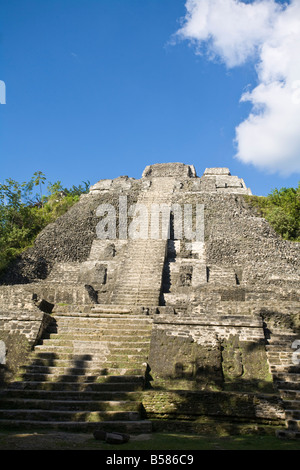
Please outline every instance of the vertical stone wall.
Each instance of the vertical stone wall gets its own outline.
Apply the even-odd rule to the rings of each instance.
[[[0,339],[5,343],[6,351],[6,358],[5,365],[0,366],[0,386],[13,379],[16,375],[20,366],[26,364],[27,358],[33,348],[38,342],[46,328],[53,320],[49,314],[37,310],[35,311],[25,311],[21,312],[17,310],[13,311],[0,312]]]
[[[272,377],[269,370],[265,347],[265,339],[262,319],[258,317],[227,316],[209,315],[200,317],[189,317],[185,315],[159,315],[154,321],[149,361],[154,386],[163,387],[167,389],[210,390],[244,390],[273,392]]]

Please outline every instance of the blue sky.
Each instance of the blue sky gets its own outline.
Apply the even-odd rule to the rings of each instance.
[[[249,60],[239,66],[229,67],[221,59],[211,60],[205,55],[196,54],[193,46],[188,39],[172,41],[186,13],[185,0],[0,0],[0,79],[6,83],[6,105],[0,105],[0,183],[10,177],[19,181],[28,181],[35,171],[42,171],[50,182],[60,180],[66,188],[88,180],[92,184],[103,178],[115,178],[123,174],[139,179],[146,164],[167,162],[182,162],[195,165],[199,177],[207,167],[229,167],[232,174],[242,177],[255,194],[266,195],[275,187],[298,186],[299,171],[285,176],[278,172],[272,173],[253,164],[247,164],[235,157],[235,129],[250,113],[251,103],[239,101],[244,92],[258,83],[254,60]]]

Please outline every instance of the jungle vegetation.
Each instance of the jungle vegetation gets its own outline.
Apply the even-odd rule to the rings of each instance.
[[[89,192],[89,182],[84,182],[78,186],[73,186],[70,188],[64,188],[60,181],[53,183],[47,182],[47,177],[40,171],[36,171],[29,181],[20,183],[10,178],[5,180],[0,186],[0,274],[6,269],[12,260],[29,247],[33,245],[35,239],[42,229],[62,215],[74,204],[79,201],[80,195]]]

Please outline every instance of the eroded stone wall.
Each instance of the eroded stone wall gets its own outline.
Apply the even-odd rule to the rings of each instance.
[[[206,315],[189,317],[185,314],[180,315],[157,315],[154,321],[149,360],[154,387],[163,387],[167,389],[214,390],[238,390],[245,389],[255,392],[262,391],[273,392],[272,378],[270,374],[265,348],[265,337],[262,318],[258,317],[246,317],[234,315],[229,316],[213,315]]]
[[[147,413],[155,419],[164,416],[183,419],[194,411],[195,417],[203,415],[276,421],[282,418],[280,404],[273,398],[257,397],[262,393],[274,393],[265,346],[269,329],[278,328],[295,330],[300,328],[299,289],[299,244],[282,240],[264,219],[260,218],[248,204],[244,196],[250,193],[243,180],[230,175],[229,169],[208,169],[200,179],[192,166],[180,164],[161,164],[147,167],[141,179],[122,177],[112,180],[102,180],[91,187],[89,194],[85,196],[64,215],[40,233],[33,248],[26,251],[7,272],[0,287],[0,337],[10,345],[11,363],[20,356],[16,345],[23,344],[26,351],[35,345],[55,312],[74,312],[78,315],[90,315],[98,307],[98,312],[121,312],[124,305],[131,314],[133,306],[126,304],[122,294],[131,288],[123,268],[130,265],[130,259],[139,260],[140,265],[130,266],[130,280],[138,284],[143,266],[150,272],[152,260],[156,258],[155,247],[142,243],[134,245],[134,240],[118,238],[120,196],[126,196],[128,206],[144,200],[150,203],[163,200],[164,194],[163,178],[170,179],[168,202],[180,205],[191,204],[195,217],[197,204],[204,205],[204,239],[196,242],[170,234],[165,257],[161,255],[162,262],[155,291],[159,291],[161,279],[160,305],[147,304],[147,298],[139,298],[141,309],[133,314],[149,315],[153,320],[153,326],[149,359],[151,391],[147,392],[144,405]],[[100,204],[111,204],[115,209],[117,234],[115,239],[98,239],[96,229],[100,219],[96,211]],[[115,306],[111,306],[113,295],[122,284]],[[137,256],[127,257],[128,253],[134,253],[136,245]]]

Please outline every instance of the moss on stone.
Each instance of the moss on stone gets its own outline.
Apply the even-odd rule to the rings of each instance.
[[[16,379],[20,366],[26,363],[26,360],[31,350],[31,346],[25,336],[20,334],[16,332],[12,333],[5,331],[0,331],[0,340],[4,341],[7,349],[6,364],[1,366],[0,371],[0,386],[4,385],[10,381]]]

